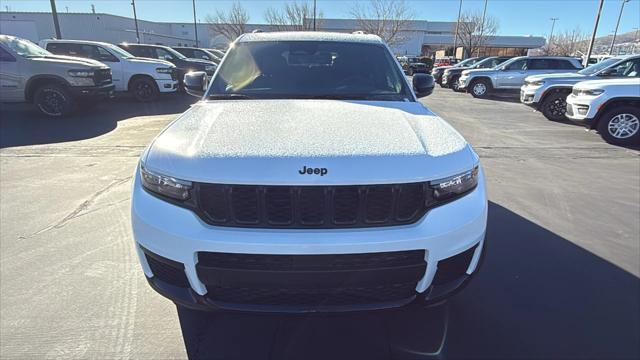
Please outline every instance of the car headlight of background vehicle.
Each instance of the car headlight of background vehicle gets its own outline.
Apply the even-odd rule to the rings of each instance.
[[[436,202],[443,202],[452,200],[461,196],[473,190],[478,185],[479,168],[477,166],[472,169],[457,175],[442,179],[430,182],[430,186],[433,190],[433,197]]]
[[[184,201],[190,199],[193,186],[191,182],[164,175],[147,170],[142,164],[140,168],[141,183],[143,187],[152,193],[175,200]]]
[[[171,74],[173,70],[174,69],[170,68],[166,67],[168,68],[156,68],[156,72],[159,73],[167,74]]]
[[[573,94],[577,96],[596,96],[600,95],[605,92],[603,89],[573,89]]]
[[[536,80],[532,81],[527,81],[527,84],[531,86],[542,86],[544,83],[544,81],[540,80]]]

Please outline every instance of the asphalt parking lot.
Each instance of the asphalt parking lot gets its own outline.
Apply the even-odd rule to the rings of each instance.
[[[427,308],[351,315],[293,316],[231,314],[204,315],[180,310],[149,289],[135,256],[129,222],[129,190],[138,155],[157,133],[196,99],[183,95],[167,97],[155,104],[141,104],[121,99],[69,120],[49,120],[22,106],[2,105],[0,128],[0,358],[185,358],[185,341],[192,356],[221,359],[387,359],[545,357],[640,358],[640,151],[606,144],[599,135],[570,123],[553,123],[511,98],[482,100],[439,88],[423,102],[455,126],[477,150],[485,168],[490,198],[487,255],[482,270],[466,290],[444,305]]]

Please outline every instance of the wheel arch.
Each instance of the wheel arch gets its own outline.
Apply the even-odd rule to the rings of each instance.
[[[558,93],[564,93],[568,95],[572,92],[572,86],[570,85],[558,85],[556,86],[552,86],[545,90],[540,100],[539,101],[540,104],[544,103],[544,102],[550,95]]]
[[[127,86],[126,91],[130,91],[131,85],[133,82],[139,79],[144,79],[151,80],[157,88],[158,86],[156,80],[151,76],[147,74],[143,74],[137,73],[139,74],[135,74],[131,75],[127,83]]]
[[[483,76],[485,75],[481,76],[476,76],[471,78],[469,82],[470,87],[472,87],[475,82],[482,81],[482,80],[487,81],[492,88],[495,88],[495,84],[493,82],[492,78],[488,76]]]
[[[593,129],[597,128],[598,124],[601,119],[603,115],[611,109],[617,106],[635,106],[640,108],[640,97],[619,97],[617,98],[613,98],[608,100],[604,103],[600,105],[596,115],[593,120],[591,124],[591,128]]]
[[[51,83],[58,84],[67,87],[71,86],[67,81],[67,80],[60,76],[47,74],[45,75],[37,75],[30,78],[27,82],[25,88],[25,98],[27,102],[32,102],[36,91],[40,86]]]

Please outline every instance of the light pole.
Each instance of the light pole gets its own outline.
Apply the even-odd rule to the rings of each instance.
[[[62,39],[60,28],[59,24],[57,11],[56,9],[55,0],[50,0],[51,7],[54,25],[55,30],[57,39]]]
[[[314,0],[313,5],[313,31],[316,31],[316,0]]]
[[[196,11],[195,0],[192,1],[193,5],[193,9],[194,25],[195,37],[195,41],[196,47],[199,47],[198,34],[197,30]]]
[[[548,55],[551,49],[553,38],[553,33],[555,25],[555,22],[560,18],[550,18],[551,22],[552,20],[552,25],[549,38],[549,42],[547,52]]]
[[[599,3],[598,11],[597,12],[593,30],[587,54],[582,65],[587,68],[589,60],[592,53],[594,43],[596,34],[603,5],[604,1],[605,0],[600,0]]]
[[[453,54],[454,60],[456,55],[457,42],[459,28],[459,24],[460,20],[462,3],[463,0],[460,0],[459,7],[458,17],[457,19],[454,40]]]
[[[135,4],[135,0],[132,0],[131,4],[133,8],[134,19],[136,32],[136,38],[138,44],[140,43],[140,39],[138,25],[136,10]]]
[[[488,0],[485,0],[484,4],[484,8],[482,18],[481,28],[480,35],[480,41],[483,41],[482,37],[483,35],[485,24],[485,19],[487,6]],[[476,57],[478,57],[479,56],[480,46],[478,46],[476,53]],[[486,50],[486,46],[485,44],[485,48]]]
[[[630,0],[622,0],[621,2],[621,6],[620,10],[615,29],[610,47],[609,55],[612,55],[615,41],[616,38],[619,25],[623,11],[625,3],[629,1]]]

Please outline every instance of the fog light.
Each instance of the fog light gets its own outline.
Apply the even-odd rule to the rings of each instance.
[[[585,105],[579,105],[578,104],[577,109],[578,114],[582,115],[586,115],[588,111],[589,107]]]

